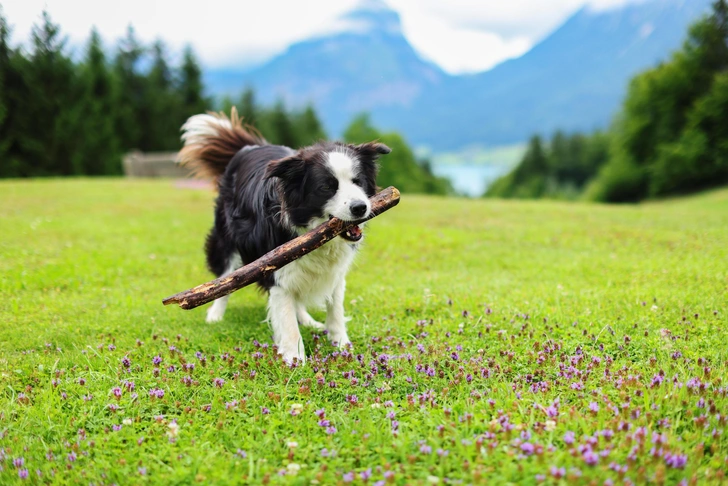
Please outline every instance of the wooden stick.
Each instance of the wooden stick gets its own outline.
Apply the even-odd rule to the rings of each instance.
[[[333,218],[314,229],[276,248],[250,263],[227,275],[185,291],[166,298],[162,301],[164,305],[176,303],[183,309],[192,309],[217,299],[258,281],[291,262],[313,251],[352,227],[375,217],[398,204],[400,197],[399,191],[394,187],[390,186],[371,198],[371,213],[368,218],[353,222],[345,222],[337,218]]]

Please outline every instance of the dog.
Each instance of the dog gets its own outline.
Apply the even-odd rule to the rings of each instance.
[[[214,213],[214,224],[206,239],[205,250],[208,267],[217,277],[223,276],[334,217],[347,221],[362,220],[371,214],[370,197],[376,193],[377,159],[391,152],[390,148],[377,141],[358,145],[324,141],[296,150],[289,147],[269,144],[255,129],[244,125],[233,107],[230,117],[222,113],[199,114],[190,117],[182,127],[183,146],[178,161],[200,175],[212,178],[217,185],[218,193]],[[305,256],[290,263],[258,283],[268,294],[267,316],[278,352],[287,363],[305,363],[306,355],[298,325],[326,331],[333,346],[350,347],[344,311],[346,275],[363,239],[363,225],[359,225]],[[226,296],[215,301],[208,309],[206,319],[208,323],[220,321],[224,315],[228,300]],[[306,309],[314,307],[326,307],[325,324],[315,321]]]

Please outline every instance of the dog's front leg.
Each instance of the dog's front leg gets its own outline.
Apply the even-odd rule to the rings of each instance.
[[[286,362],[292,363],[294,358],[298,359],[300,363],[305,363],[305,351],[296,316],[297,304],[295,298],[281,287],[275,286],[270,289],[268,305],[268,318],[272,328],[274,337],[274,341],[278,348],[278,352]]]
[[[347,332],[346,325],[347,319],[344,314],[344,299],[346,283],[343,278],[337,283],[329,300],[327,300],[327,314],[325,326],[328,333],[328,337],[332,344],[341,347],[345,347],[351,344]]]

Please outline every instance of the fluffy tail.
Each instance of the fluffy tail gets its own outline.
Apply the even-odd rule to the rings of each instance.
[[[254,128],[244,126],[234,106],[229,118],[222,112],[195,115],[189,118],[181,128],[182,132],[181,139],[185,143],[178,156],[178,163],[192,169],[194,176],[216,179],[222,175],[231,159],[241,148],[251,145],[263,145],[267,143]]]

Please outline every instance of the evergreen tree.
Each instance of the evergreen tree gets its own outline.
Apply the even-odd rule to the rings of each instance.
[[[162,41],[158,39],[152,47],[152,65],[146,80],[146,88],[144,92],[144,107],[143,116],[140,120],[143,126],[140,147],[141,151],[175,150],[179,148],[179,128],[185,117],[175,115],[178,111],[180,101],[174,89],[174,79],[172,71],[167,62],[166,55],[166,48]]]
[[[121,174],[121,156],[118,136],[115,129],[115,115],[113,80],[107,64],[101,39],[97,31],[93,28],[88,44],[84,61],[80,68],[83,88],[83,95],[79,105],[82,115],[83,134],[74,156],[77,160],[76,165],[83,168],[83,173],[88,175]]]
[[[115,99],[115,127],[119,140],[121,150],[125,152],[141,148],[142,127],[141,122],[145,113],[144,105],[145,79],[138,71],[140,61],[144,53],[144,48],[137,39],[133,27],[129,26],[125,37],[119,43],[114,61],[113,72]]]
[[[540,137],[535,135],[530,139],[528,147],[521,161],[512,172],[495,181],[487,190],[485,196],[489,197],[510,198],[539,198],[545,196],[550,176],[549,162]],[[556,137],[557,144],[561,144],[560,137]]]
[[[300,147],[299,140],[294,126],[282,100],[278,100],[268,116],[268,125],[270,128],[270,142],[294,148]]]
[[[346,141],[357,144],[369,142],[380,138],[380,134],[372,125],[369,115],[365,113],[356,116],[345,130],[343,137]]]
[[[182,122],[192,115],[203,113],[209,109],[210,102],[204,96],[204,89],[202,81],[202,71],[190,46],[187,46],[184,51],[183,62],[180,71],[180,77],[178,90],[181,101],[181,106],[179,119]]]
[[[251,126],[256,126],[258,115],[258,108],[256,104],[254,92],[252,88],[246,88],[241,97],[239,113],[242,118],[244,123]]]
[[[83,168],[75,164],[72,155],[78,142],[80,111],[76,108],[79,97],[79,87],[73,64],[64,52],[66,40],[61,36],[59,27],[52,22],[48,13],[43,11],[41,26],[34,26],[32,30],[32,49],[26,80],[30,89],[30,98],[24,107],[26,116],[33,121],[32,128],[25,131],[21,143],[27,161],[30,165],[30,175],[74,175],[83,173]]]
[[[5,177],[14,175],[15,169],[10,167],[10,151],[11,143],[9,136],[10,102],[9,89],[10,79],[9,81],[11,67],[10,63],[11,59],[12,51],[9,45],[10,29],[5,18],[2,9],[0,5],[0,177],[5,176]]]
[[[299,143],[302,145],[309,145],[315,142],[326,138],[326,134],[323,129],[323,127],[316,114],[312,106],[308,105],[304,111],[297,116],[295,121],[299,134]]]

